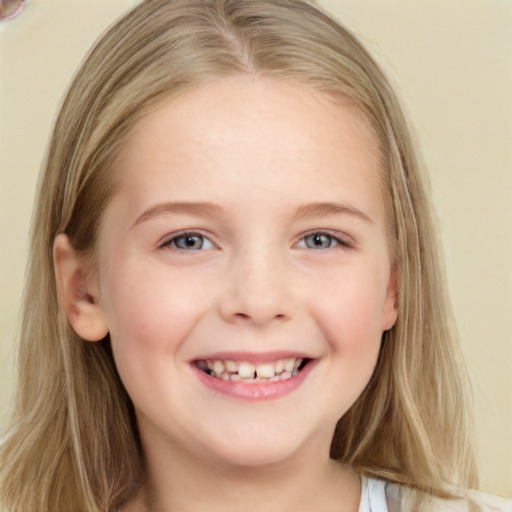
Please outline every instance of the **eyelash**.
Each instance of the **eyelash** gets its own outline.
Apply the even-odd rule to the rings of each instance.
[[[188,252],[193,252],[203,250],[204,241],[207,240],[212,245],[209,249],[214,248],[215,244],[206,236],[200,233],[190,231],[192,232],[181,232],[164,241],[160,246],[160,248],[170,248],[173,250]],[[322,250],[331,249],[337,247],[347,249],[353,248],[356,245],[338,236],[336,236],[331,233],[324,231],[313,231],[308,233],[307,233],[300,238],[299,242],[301,242],[312,236],[327,237],[330,241],[330,245],[327,247],[319,247],[315,248],[311,247],[300,247],[303,248],[308,248],[314,250]],[[203,242],[198,249],[178,247],[175,241],[186,238],[190,239],[195,238],[201,239]]]
[[[330,239],[331,243],[328,247],[322,248],[316,248],[316,250],[322,250],[334,248],[336,247],[346,249],[350,249],[354,247],[354,244],[341,237],[325,231],[313,231],[304,235],[299,241],[303,241],[310,237],[315,236],[322,237],[326,237]],[[311,249],[315,248],[309,247]]]
[[[208,237],[200,233],[194,232],[181,232],[164,241],[160,248],[170,248],[174,250],[191,252],[196,251],[203,249],[202,245],[204,245],[204,240],[208,240],[212,246],[216,245],[210,241]],[[176,241],[180,239],[184,239],[187,238],[198,238],[203,240],[203,243],[199,249],[187,249],[180,247],[176,246]]]

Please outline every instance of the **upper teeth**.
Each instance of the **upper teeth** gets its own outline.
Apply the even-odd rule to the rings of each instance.
[[[201,361],[197,364],[201,369],[209,372],[211,376],[232,380],[241,380],[258,381],[263,379],[272,381],[283,380],[287,379],[298,373],[298,370],[303,361],[303,358],[287,358],[265,363],[255,364],[245,361],[223,360],[209,360]]]

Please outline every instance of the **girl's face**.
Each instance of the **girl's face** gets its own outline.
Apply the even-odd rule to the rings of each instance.
[[[240,76],[214,82],[168,101],[139,122],[124,145],[117,163],[121,184],[104,214],[98,240],[98,275],[99,304],[110,333],[114,356],[121,379],[134,403],[144,448],[149,454],[183,454],[231,464],[251,466],[285,461],[310,450],[327,454],[336,422],[361,394],[375,367],[383,332],[396,322],[396,286],[387,235],[385,214],[374,137],[354,109],[324,94],[274,79]]]

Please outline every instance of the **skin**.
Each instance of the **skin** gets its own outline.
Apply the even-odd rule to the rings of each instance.
[[[361,481],[352,471],[329,459],[329,448],[336,422],[361,394],[375,367],[383,331],[391,328],[396,319],[396,282],[387,229],[374,136],[353,107],[322,93],[273,79],[244,75],[210,83],[163,103],[136,125],[123,147],[116,165],[120,178],[119,188],[102,216],[97,249],[98,271],[91,274],[64,234],[57,237],[54,250],[60,299],[77,334],[94,342],[109,333],[117,368],[136,410],[147,467],[147,480],[141,492],[121,510],[201,511],[205,510],[325,511],[358,510]],[[214,391],[200,381],[191,362],[224,351],[271,357],[275,351],[304,354],[315,362],[305,380],[289,394],[266,400],[243,399]],[[182,232],[194,233],[197,250],[183,248]],[[179,211],[161,205],[178,202],[193,203]],[[323,233],[319,249],[310,234]],[[330,203],[330,208],[312,207],[317,203]],[[198,208],[197,202],[215,206]]]

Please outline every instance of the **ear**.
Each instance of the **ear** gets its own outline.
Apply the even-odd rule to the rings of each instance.
[[[95,276],[90,272],[90,266],[83,255],[79,254],[72,246],[68,236],[61,233],[55,238],[53,246],[53,259],[59,304],[66,313],[70,323],[77,334],[82,338],[89,341],[97,341],[103,339],[108,333],[108,326],[103,313],[98,303],[99,291]]]
[[[398,317],[398,271],[395,264],[392,264],[389,279],[384,306],[382,321],[382,330],[387,331],[393,327]]]

